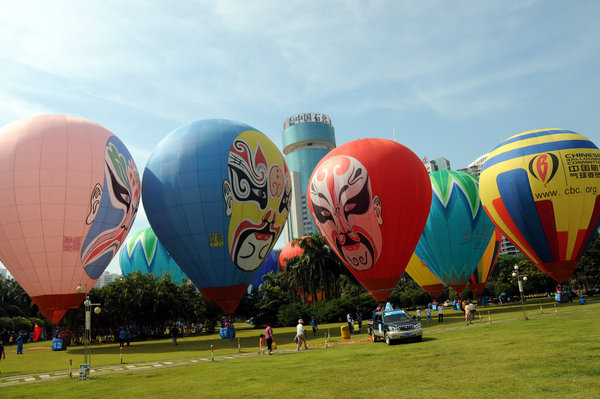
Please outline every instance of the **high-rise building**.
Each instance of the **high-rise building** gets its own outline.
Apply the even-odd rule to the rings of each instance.
[[[441,170],[451,170],[450,162],[445,158],[442,157],[428,162],[424,162],[426,168],[428,172],[429,173]]]
[[[290,211],[284,232],[284,238],[286,243],[292,239],[304,236],[317,231],[309,212],[307,192],[309,180],[315,167],[322,158],[336,146],[334,129],[328,116],[321,113],[303,113],[287,118],[283,125],[283,152],[292,176],[292,183],[293,197],[291,201]]]
[[[119,274],[108,272],[110,271],[104,271],[98,279],[96,283],[94,284],[93,288],[99,289],[109,284],[110,283],[115,281],[118,276],[119,278]]]
[[[481,173],[481,170],[483,165],[487,159],[489,153],[487,153],[476,159],[476,160],[469,164],[467,168],[457,169],[460,171],[462,171],[473,175],[477,177],[479,177]]]

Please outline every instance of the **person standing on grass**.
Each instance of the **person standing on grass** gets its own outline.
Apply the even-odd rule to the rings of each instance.
[[[357,317],[358,331],[359,334],[361,332],[362,322],[362,312],[359,310],[361,309],[357,309],[356,313]]]
[[[123,347],[125,342],[126,335],[125,331],[123,327],[121,327],[120,330],[119,335],[119,339],[120,347]]]
[[[416,311],[417,319],[418,322],[421,322],[421,311],[420,307],[417,307]]]
[[[0,360],[3,359],[5,359],[5,352],[3,344],[3,341],[0,341]]]
[[[427,323],[432,322],[431,313],[431,307],[428,306],[425,310],[426,315],[426,319]]]
[[[178,335],[179,331],[176,325],[173,325],[173,326],[170,331],[171,333],[173,343],[176,347],[178,345],[177,340]]]
[[[305,350],[308,350],[303,324],[304,323],[302,319],[298,320],[296,339],[297,337],[297,351],[299,351],[302,343],[304,343]]]
[[[23,335],[20,331],[17,338],[16,337],[17,349],[17,354],[23,354]]]
[[[439,304],[438,307],[438,323],[444,322],[443,321],[443,314],[444,308],[443,304]]]
[[[259,354],[265,355],[265,351],[264,340],[265,336],[264,334],[260,334],[259,339]]]
[[[311,325],[313,332],[313,336],[316,336],[316,334],[318,330],[317,321],[316,322],[316,317],[313,315],[311,318]]]
[[[354,328],[353,325],[353,319],[351,314],[350,311],[347,315],[347,320],[349,331],[349,333],[353,333]]]
[[[267,343],[268,356],[272,354],[272,346],[274,338],[272,327],[270,322],[268,324],[265,330],[265,335]]]

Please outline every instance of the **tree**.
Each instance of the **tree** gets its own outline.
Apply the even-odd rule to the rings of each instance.
[[[340,280],[340,276],[349,276],[353,281],[354,279],[325,241],[320,234],[314,233],[309,236],[295,240],[291,245],[298,245],[304,250],[303,254],[288,261],[284,274],[283,285],[288,291],[292,297],[299,295],[302,301],[306,302],[307,294],[316,299],[318,294],[322,294],[324,300],[339,297],[341,293]],[[298,294],[299,289],[302,295]]]

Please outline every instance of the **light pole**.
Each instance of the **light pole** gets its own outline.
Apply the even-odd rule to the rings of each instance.
[[[100,304],[91,302],[87,289],[87,283],[82,283],[80,282],[76,290],[79,294],[85,292],[85,298],[84,302],[85,312],[85,321],[84,344],[84,363],[85,367],[89,368],[91,361],[90,345],[91,339],[91,306],[97,306],[94,309],[94,313],[99,314],[101,311]]]
[[[520,294],[524,319],[528,321],[528,318],[525,306],[523,287],[522,283],[523,281],[527,281],[527,276],[522,276],[519,272],[519,267],[516,263],[514,266],[514,270],[512,274],[512,276],[517,278],[519,291],[520,291]]]

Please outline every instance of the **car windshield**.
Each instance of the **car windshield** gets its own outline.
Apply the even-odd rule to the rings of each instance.
[[[404,313],[394,313],[392,314],[388,314],[384,315],[384,319],[386,323],[395,322],[405,322],[413,319],[408,314]]]

